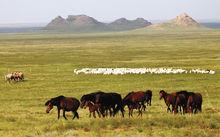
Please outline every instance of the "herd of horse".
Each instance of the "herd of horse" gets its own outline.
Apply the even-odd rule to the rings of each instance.
[[[20,81],[24,80],[24,74],[22,72],[16,71],[17,72],[12,72],[8,74],[5,75],[5,81],[9,82],[9,83],[13,81],[17,82]]]
[[[129,117],[133,117],[133,111],[134,109],[138,110],[138,116],[142,116],[142,111],[146,111],[146,106],[151,106],[152,96],[152,90],[147,90],[145,91],[133,91],[129,93],[123,98],[120,94],[113,92],[107,93],[102,91],[98,91],[91,93],[83,95],[80,100],[73,97],[66,97],[62,95],[52,98],[45,103],[46,109],[46,113],[49,113],[53,106],[56,106],[58,111],[58,120],[60,117],[60,111],[63,110],[63,116],[66,120],[65,112],[71,111],[73,114],[73,120],[75,117],[79,118],[79,115],[77,111],[79,107],[84,108],[84,109],[89,108],[89,113],[90,111],[89,117],[94,116],[92,117],[96,118],[96,112],[99,117],[108,117],[106,116],[114,117],[117,113],[121,113],[124,118],[125,106],[127,106],[129,113],[128,112]],[[199,93],[190,92],[186,91],[180,91],[172,93],[168,93],[163,90],[159,92],[160,99],[164,99],[165,103],[167,106],[167,112],[171,112],[175,114],[179,112],[182,114],[188,113],[193,114],[197,113],[198,111],[202,112],[202,95]]]

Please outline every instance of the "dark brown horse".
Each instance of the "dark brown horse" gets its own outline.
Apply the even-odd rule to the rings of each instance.
[[[163,98],[165,102],[165,103],[167,106],[167,112],[170,112],[168,111],[173,112],[175,106],[176,100],[176,95],[172,94],[170,94],[166,92],[163,90],[162,89],[159,93],[160,97],[160,100]],[[172,110],[171,111],[170,106],[172,106]]]
[[[141,104],[137,103],[131,103],[128,105],[129,113],[129,117],[133,117],[133,110],[136,109],[137,109],[139,113],[138,116],[141,115],[142,117],[142,113]]]
[[[102,109],[101,108],[101,112],[104,118],[104,110],[103,112],[104,109],[106,113],[108,111],[110,112],[110,116],[115,116],[117,112],[121,111],[122,117],[124,117],[124,111],[122,103],[122,98],[120,94],[113,92],[109,92],[111,93],[107,93],[99,94],[96,99],[96,103],[100,104]],[[106,116],[107,114],[107,113],[105,114]]]
[[[186,96],[183,94],[176,94],[176,101],[174,109],[174,112],[175,114],[178,113],[178,108],[181,110],[179,111],[183,113],[181,114],[185,114],[186,113],[187,101]]]
[[[58,114],[58,120],[60,117],[60,110],[63,110],[63,116],[66,120],[67,119],[65,115],[65,112],[68,111],[72,111],[73,115],[74,113],[73,120],[75,117],[79,118],[79,116],[77,112],[78,109],[80,105],[80,103],[78,99],[71,97],[65,97],[61,95],[62,96],[60,96],[53,98],[52,98],[45,103],[45,106],[47,106],[46,111],[46,113],[49,113],[52,108],[53,110],[53,106],[57,106]]]
[[[150,90],[146,90],[145,95],[146,93],[146,97],[147,107],[148,105],[151,106],[152,96],[152,91]]]
[[[190,113],[195,113],[193,114],[197,113],[197,111],[203,112],[202,111],[202,103],[203,99],[202,101],[202,95],[199,93],[195,93],[191,92],[191,94],[189,96],[187,103],[187,112]]]
[[[96,103],[96,101],[98,97],[100,94],[104,94],[104,92],[100,91],[96,91],[98,92],[94,92],[87,94],[83,95],[80,100],[81,102],[80,108],[81,107],[82,109],[87,101],[92,101],[90,102]]]

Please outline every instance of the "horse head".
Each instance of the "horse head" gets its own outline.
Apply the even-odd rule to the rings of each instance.
[[[46,113],[49,113],[52,108],[53,110],[53,106],[59,106],[60,105],[60,101],[65,98],[63,95],[60,95],[60,96],[53,98],[52,98],[45,103],[45,106],[47,106],[46,111]]]
[[[83,95],[80,100],[81,103],[80,106],[82,108],[85,106],[86,102],[86,96],[88,95]]]
[[[53,110],[53,104],[52,100],[48,100],[45,104],[46,107],[47,105],[46,109],[46,113],[49,113],[52,108]]]
[[[165,95],[167,93],[163,90],[162,89],[159,93],[160,97],[159,99],[161,100]]]

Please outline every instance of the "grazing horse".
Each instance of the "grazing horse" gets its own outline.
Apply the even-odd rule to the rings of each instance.
[[[57,106],[58,114],[58,120],[60,117],[60,111],[62,108],[63,112],[63,116],[66,120],[67,119],[65,115],[65,112],[68,111],[72,111],[73,115],[74,113],[73,120],[75,117],[79,118],[79,116],[77,112],[78,109],[80,105],[80,103],[78,99],[71,97],[65,97],[62,95],[54,98],[52,98],[45,103],[45,106],[47,106],[46,111],[46,113],[49,113],[52,108],[53,110],[53,106]]]
[[[94,104],[94,103],[90,101],[86,101],[85,106],[84,108],[89,107],[90,115],[89,116],[90,118],[92,113],[93,113],[93,117],[96,118],[95,112],[97,112],[98,116],[101,117],[99,110],[100,108],[100,104]]]
[[[163,90],[162,89],[159,93],[160,97],[160,100],[163,98],[165,102],[165,103],[167,106],[167,113],[168,111],[173,112],[175,106],[176,100],[176,96],[172,94],[170,94],[168,93]],[[170,108],[170,104],[172,107],[172,111]]]
[[[199,93],[195,93],[191,92],[191,94],[189,96],[187,103],[187,112],[190,113],[197,113],[197,111],[198,109],[201,113],[202,111],[202,95]]]

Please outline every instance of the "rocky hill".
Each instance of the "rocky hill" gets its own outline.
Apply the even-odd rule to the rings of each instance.
[[[191,17],[185,13],[183,13],[181,14],[174,19],[169,22],[172,23],[178,26],[187,27],[196,27],[200,26],[198,22],[197,22]]]
[[[67,28],[69,24],[68,23],[65,19],[60,16],[57,17],[50,22],[46,27],[46,29],[63,29]]]
[[[183,13],[179,15],[175,18],[168,21],[169,22],[155,24],[148,27],[148,28],[161,30],[166,29],[197,29],[202,27],[199,23],[187,14],[185,13]]]
[[[146,20],[142,18],[138,18],[135,20],[128,20],[124,18],[122,18],[118,19],[113,22],[109,23],[104,23],[100,22],[93,18],[85,15],[70,15],[65,19],[60,16],[57,17],[50,22],[44,29],[48,30],[63,31],[82,32],[91,32],[110,31],[124,31],[129,30],[146,27],[147,26],[152,24]]]
[[[72,31],[81,32],[100,31],[105,29],[105,24],[97,21],[97,20],[91,17],[84,15],[70,15],[65,19],[59,16],[52,20],[45,28],[46,30],[50,30],[61,31],[59,30],[66,31]]]
[[[128,20],[125,18],[121,18],[119,19],[118,19],[111,23],[110,23],[106,25],[110,28],[109,29],[116,31],[130,30],[134,29],[141,28],[151,25],[151,23],[146,20],[142,18],[138,18],[134,20]]]

